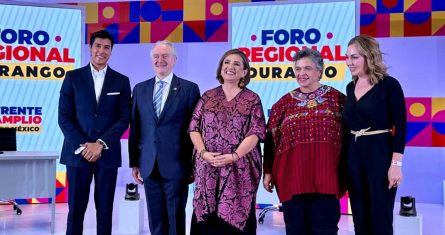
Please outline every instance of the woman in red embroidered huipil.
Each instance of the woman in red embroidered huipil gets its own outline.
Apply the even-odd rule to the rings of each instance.
[[[294,57],[294,71],[300,87],[283,96],[280,100],[273,105],[267,128],[268,136],[265,146],[264,167],[264,187],[270,193],[275,185],[278,196],[282,205],[287,234],[337,234],[338,229],[337,225],[340,218],[340,210],[339,199],[344,192],[339,181],[339,169],[343,135],[343,131],[341,114],[346,95],[329,86],[319,83],[323,69],[323,60],[319,52],[310,49],[306,49],[298,52]]]

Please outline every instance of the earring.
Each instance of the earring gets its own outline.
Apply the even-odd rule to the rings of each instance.
[[[245,79],[243,78],[241,78],[239,83],[239,87],[241,88],[245,87]]]

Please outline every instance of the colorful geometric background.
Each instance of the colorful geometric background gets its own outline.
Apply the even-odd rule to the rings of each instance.
[[[406,146],[431,147],[445,147],[445,98],[406,98],[407,114],[408,119],[407,138]]]
[[[66,176],[66,172],[57,172],[56,175],[56,202],[67,202],[68,200],[68,190]],[[53,201],[49,198],[30,198],[26,199],[16,199],[16,202],[20,204],[41,203],[50,203]]]
[[[86,7],[86,42],[89,43],[89,36],[92,32],[105,28],[114,35],[117,43],[151,43],[165,39],[175,42],[228,42],[228,4],[242,2],[262,2],[253,0],[157,0],[153,1],[107,2],[73,3],[69,5],[81,5]],[[363,33],[378,37],[436,36],[445,36],[445,0],[361,0],[360,31]],[[407,146],[432,147],[445,147],[445,98],[406,98],[408,117]],[[57,172],[57,202],[67,202],[67,184],[65,172]],[[49,199],[18,199],[19,203],[32,203],[49,202]],[[350,209],[346,206],[342,206],[342,210],[347,208],[346,214]],[[342,204],[348,204],[343,199]],[[128,138],[125,134],[122,138]]]
[[[175,42],[228,42],[228,11],[229,3],[272,1],[269,0],[156,0],[154,1],[104,2],[74,3],[69,5],[80,5],[86,7],[86,42],[89,42],[89,35],[93,32],[104,28],[110,31],[115,37],[117,43],[153,43],[157,41],[166,39]],[[423,36],[445,36],[445,0],[361,0],[360,7],[360,33],[378,37],[400,37]]]
[[[445,0],[361,0],[360,11],[360,33],[370,35],[376,37],[400,37],[423,36],[441,36],[445,35]]]
[[[229,39],[227,35],[228,29],[228,0],[177,0],[173,1],[157,0],[155,1],[106,2],[92,3],[79,3],[73,5],[81,5],[86,7],[86,28],[87,42],[91,33],[104,28],[108,30],[115,35],[116,43],[151,43],[166,39],[173,42],[225,42]]]

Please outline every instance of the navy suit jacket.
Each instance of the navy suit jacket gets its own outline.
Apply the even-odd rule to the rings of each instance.
[[[130,167],[140,167],[141,177],[145,178],[151,175],[156,161],[161,176],[167,179],[179,179],[191,176],[192,166],[193,145],[187,131],[195,106],[200,97],[199,87],[196,84],[173,75],[168,96],[159,118],[156,116],[153,104],[153,93],[155,82],[155,78],[140,83],[136,85],[133,91],[132,113],[130,129],[129,146]]]
[[[103,140],[107,145],[109,149],[102,151],[102,155],[96,162],[99,167],[117,167],[121,166],[121,149],[120,140],[122,135],[127,129],[129,124],[131,112],[131,89],[128,77],[125,76],[115,71],[108,66],[99,100],[97,103],[94,88],[94,83],[89,63],[87,66],[67,72],[60,91],[58,121],[65,138],[64,139],[60,162],[68,166],[77,167],[88,166],[90,163],[83,158],[81,154],[75,155],[75,151],[82,144],[89,142],[96,142],[97,138]]]

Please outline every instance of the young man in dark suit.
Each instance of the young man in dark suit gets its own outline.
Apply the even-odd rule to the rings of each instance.
[[[162,41],[157,43],[151,51],[152,63],[156,76],[135,86],[133,92],[132,115],[130,128],[129,149],[130,165],[134,179],[138,183],[144,183],[148,212],[150,231],[152,235],[176,234],[185,235],[185,209],[188,191],[188,185],[192,170],[192,159],[193,145],[187,132],[188,127],[195,106],[200,97],[199,87],[194,83],[177,77],[172,71],[176,61],[176,54],[175,49],[169,41]]]
[[[65,137],[62,150],[60,162],[66,165],[68,184],[68,203],[69,209],[66,234],[82,234],[84,217],[89,199],[90,185],[94,177],[94,198],[97,212],[97,234],[110,235],[112,230],[112,214],[118,167],[121,167],[121,151],[120,138],[128,127],[130,119],[130,108],[131,90],[128,78],[110,68],[107,63],[111,55],[114,42],[112,35],[105,30],[101,30],[92,34],[90,42],[91,62],[84,67],[67,72],[60,91],[58,122]]]

